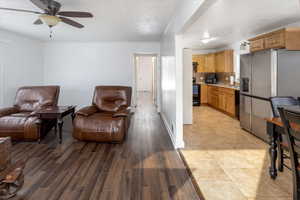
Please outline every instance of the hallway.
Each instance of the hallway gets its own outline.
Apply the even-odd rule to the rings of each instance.
[[[51,131],[41,144],[33,143],[19,143],[13,146],[13,158],[17,159],[29,158],[25,170],[25,184],[23,188],[15,199],[24,200],[41,200],[50,199],[75,200],[85,199],[98,200],[107,199],[132,200],[151,199],[156,200],[161,199],[165,200],[170,199],[194,200],[199,199],[197,195],[181,159],[179,155],[173,148],[169,137],[160,118],[151,102],[152,102],[151,96],[146,93],[139,93],[138,107],[133,117],[129,134],[126,140],[123,144],[111,144],[91,143],[81,142],[74,140],[69,132],[64,132],[64,140],[62,145],[59,144]]]
[[[181,151],[192,172],[195,179],[205,199],[210,200],[291,200],[292,188],[292,178],[291,173],[287,168],[283,173],[279,173],[277,178],[274,182],[269,175],[269,160],[268,145],[247,132],[241,129],[238,121],[212,108],[204,106],[194,107],[194,124],[184,126],[184,137],[186,148]]]

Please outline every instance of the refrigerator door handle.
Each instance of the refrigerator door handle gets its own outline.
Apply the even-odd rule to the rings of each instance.
[[[270,99],[264,97],[254,96],[256,95],[251,95],[243,93],[240,93],[240,95],[253,98],[265,101],[270,101]]]

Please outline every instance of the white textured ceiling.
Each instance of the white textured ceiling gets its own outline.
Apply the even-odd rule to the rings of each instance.
[[[246,39],[251,36],[289,24],[299,21],[300,23],[300,6],[299,0],[219,0],[205,11],[201,15],[184,33],[185,43],[186,41],[186,47],[201,49],[209,49],[220,48],[243,39]],[[205,36],[204,32],[208,32],[213,41],[203,44],[202,40]]]
[[[54,40],[59,41],[158,41],[160,37],[171,18],[180,0],[56,0],[62,4],[62,10],[69,11],[88,11],[94,13],[94,18],[90,19],[77,19],[75,20],[85,25],[85,29],[77,29],[61,23],[54,30]],[[49,40],[49,28],[44,25],[37,26],[32,23],[38,18],[33,14],[10,12],[0,10],[0,29],[5,29],[23,34],[46,41]],[[0,7],[6,7],[22,9],[27,9],[39,11],[29,0],[0,0]]]

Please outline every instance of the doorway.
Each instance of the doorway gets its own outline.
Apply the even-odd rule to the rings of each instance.
[[[158,96],[157,98],[158,94],[157,86],[158,88],[157,77],[158,72],[157,68],[157,64],[158,60],[156,54],[135,54],[134,58],[135,62],[135,91],[134,91],[136,98],[136,102],[141,95],[146,96],[148,96],[149,100],[156,106],[156,109],[158,106],[158,100],[157,102]]]

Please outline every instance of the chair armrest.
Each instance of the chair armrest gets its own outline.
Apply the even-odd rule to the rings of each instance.
[[[35,111],[31,112],[27,117],[29,118],[30,117],[37,117],[37,111]]]
[[[4,108],[0,109],[0,117],[2,117],[16,113],[20,112],[18,111],[20,110],[16,107],[7,107],[9,108]]]
[[[131,112],[131,107],[121,107],[117,112],[113,114],[113,117],[127,117],[133,114],[132,110]]]
[[[95,113],[99,112],[98,108],[94,106],[89,106],[85,107],[76,112],[76,115],[81,115],[87,117]]]
[[[39,111],[49,109],[55,107],[53,106],[43,105],[45,106],[42,106],[30,113],[27,117],[27,118],[32,117],[38,117],[38,114],[37,114]]]

